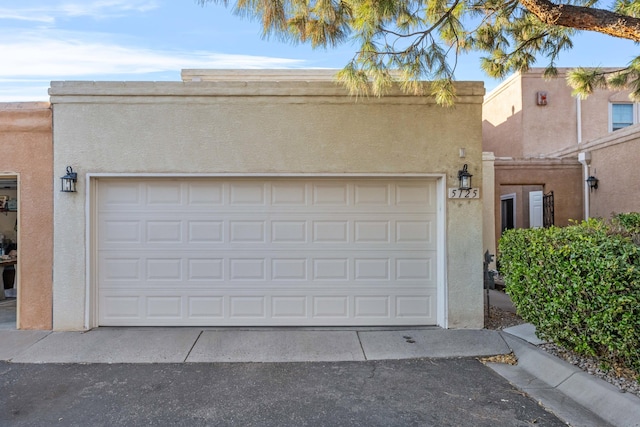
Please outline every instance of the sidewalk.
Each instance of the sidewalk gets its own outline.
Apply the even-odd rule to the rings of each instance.
[[[510,353],[510,349],[498,331],[484,330],[445,330],[438,328],[401,329],[375,328],[187,328],[98,328],[85,332],[12,331],[0,331],[0,359],[16,363],[185,363],[208,362],[327,362],[421,358],[472,357]]]

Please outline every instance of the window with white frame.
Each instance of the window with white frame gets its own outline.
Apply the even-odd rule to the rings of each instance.
[[[638,111],[637,104],[631,103],[610,103],[610,131],[614,131],[638,123]]]

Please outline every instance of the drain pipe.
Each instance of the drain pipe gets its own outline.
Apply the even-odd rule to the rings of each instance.
[[[584,219],[586,220],[590,218],[590,189],[586,179],[589,175],[589,167],[591,159],[590,152],[582,152],[578,154],[578,160],[583,166],[583,177],[584,199]]]
[[[579,96],[576,96],[576,112],[577,134],[577,143],[578,145],[582,143],[582,130],[581,109],[581,100]]]

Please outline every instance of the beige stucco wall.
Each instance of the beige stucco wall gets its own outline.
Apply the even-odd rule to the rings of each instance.
[[[482,83],[458,83],[458,104],[452,109],[438,107],[431,98],[407,96],[394,92],[382,98],[357,99],[347,96],[343,88],[329,81],[227,81],[223,82],[155,83],[107,83],[53,82],[50,91],[54,114],[54,169],[59,176],[69,164],[79,172],[78,194],[55,193],[54,212],[56,247],[54,279],[54,328],[58,330],[78,330],[93,326],[90,313],[86,322],[87,258],[86,241],[87,173],[173,173],[206,174],[212,173],[291,174],[396,174],[413,173],[444,174],[447,187],[457,186],[457,172],[466,162],[478,187],[482,181],[481,108],[484,91]],[[448,200],[446,204],[446,281],[448,326],[454,328],[481,328],[483,324],[482,277],[482,200]],[[466,148],[466,158],[460,159],[459,148]]]
[[[22,329],[52,329],[52,260],[53,252],[52,195],[53,191],[52,170],[52,157],[51,110],[48,103],[0,103],[0,144],[2,151],[0,158],[0,177],[18,180],[18,231],[17,235],[19,259],[17,266],[18,285],[17,328]],[[13,236],[13,224],[7,234]]]
[[[497,88],[486,96],[483,106],[483,122],[482,126],[483,134],[483,150],[487,152],[493,152],[496,157],[508,157],[521,158],[523,153],[521,140],[522,134],[522,88],[520,76],[514,75],[505,81]]]
[[[485,151],[492,151],[498,157],[535,158],[566,149],[609,134],[609,102],[630,102],[628,96],[629,90],[617,91],[597,90],[585,100],[579,100],[571,94],[572,88],[568,86],[565,77],[568,69],[560,67],[558,77],[546,80],[542,77],[543,69],[535,68],[523,74],[516,73],[487,95],[483,108],[483,134]],[[537,105],[537,92],[547,92],[547,106]]]
[[[638,166],[640,162],[640,125],[635,125],[612,133],[606,137],[589,142],[583,149],[591,154],[590,174],[599,178],[598,189],[590,191],[589,195],[590,203],[590,217],[610,218],[613,213],[640,212],[640,183]]]
[[[578,143],[577,131],[577,100],[571,96],[571,90],[563,76],[548,80],[543,79],[540,70],[522,75],[522,108],[523,120],[522,135],[523,157],[535,157]],[[547,105],[541,106],[537,104],[537,92],[547,92]],[[604,113],[604,118],[607,119],[607,109],[605,104]],[[583,102],[583,104],[589,103],[593,99]]]

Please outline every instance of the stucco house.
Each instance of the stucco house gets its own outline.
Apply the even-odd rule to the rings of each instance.
[[[435,325],[447,328],[483,328],[482,243],[483,192],[482,121],[483,83],[457,82],[457,108],[439,108],[431,97],[406,96],[397,89],[383,98],[354,98],[333,81],[333,70],[243,71],[184,70],[182,82],[51,82],[50,97],[53,113],[53,177],[60,177],[71,167],[77,174],[77,192],[54,191],[53,330],[85,330],[96,326]],[[466,164],[476,193],[463,199],[458,197],[459,174]]]
[[[640,160],[640,124],[629,124],[616,130],[582,144],[578,147],[573,147],[562,151],[556,154],[568,157],[578,156],[583,168],[583,176],[591,177],[596,179],[594,189],[587,184],[584,190],[585,206],[585,217],[592,217],[609,218],[615,214],[629,212],[640,212],[640,199],[635,195],[640,194],[640,183],[638,167]],[[637,103],[629,103],[637,111]],[[632,123],[638,123],[637,117]]]
[[[14,283],[3,283],[17,295],[17,328],[22,329],[51,329],[52,321],[53,221],[53,174],[52,117],[49,103],[42,102],[24,103],[0,103],[0,145],[2,152],[0,159],[0,194],[2,201],[0,208],[0,230],[5,242],[9,241],[17,245],[18,256],[15,271]],[[4,296],[4,288],[0,292]]]
[[[486,95],[483,107],[483,150],[494,155],[484,156],[488,166],[494,164],[494,224],[485,224],[485,234],[495,236],[496,243],[504,229],[536,227],[551,224],[564,227],[571,220],[579,220],[594,216],[608,217],[613,212],[640,210],[640,202],[625,193],[630,189],[637,191],[639,184],[635,167],[640,157],[638,142],[638,104],[629,100],[629,91],[597,90],[584,101],[574,96],[565,79],[567,69],[560,69],[558,78],[546,80],[542,77],[543,69],[532,69],[525,73],[516,73]],[[600,181],[596,190],[587,181],[591,175]]]

